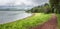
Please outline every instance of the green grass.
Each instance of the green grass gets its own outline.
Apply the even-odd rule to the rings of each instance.
[[[48,21],[51,16],[50,14],[37,13],[34,13],[36,14],[32,16],[21,20],[17,20],[17,21],[4,24],[0,24],[0,29],[29,29],[30,27],[34,27],[35,26],[43,23],[47,21]]]
[[[60,29],[60,14],[57,14],[58,24],[58,29]]]

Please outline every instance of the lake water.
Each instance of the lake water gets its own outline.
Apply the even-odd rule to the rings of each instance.
[[[11,22],[22,19],[32,15],[31,13],[27,13],[24,11],[0,11],[0,24],[8,23]]]

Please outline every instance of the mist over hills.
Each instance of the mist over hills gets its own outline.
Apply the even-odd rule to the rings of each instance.
[[[27,6],[28,7],[22,6],[18,6],[20,5],[15,6],[3,5],[4,6],[0,6],[0,11],[23,11],[31,9],[33,7]]]

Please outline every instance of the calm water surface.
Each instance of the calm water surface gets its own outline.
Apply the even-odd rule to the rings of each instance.
[[[22,19],[32,15],[31,13],[27,13],[24,11],[0,11],[0,24],[8,23],[11,22]]]

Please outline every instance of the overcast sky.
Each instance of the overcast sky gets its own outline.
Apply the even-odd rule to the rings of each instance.
[[[19,6],[23,7],[26,6],[24,7],[29,6],[36,6],[41,5],[45,3],[48,3],[49,0],[0,0],[0,5],[21,5]]]

